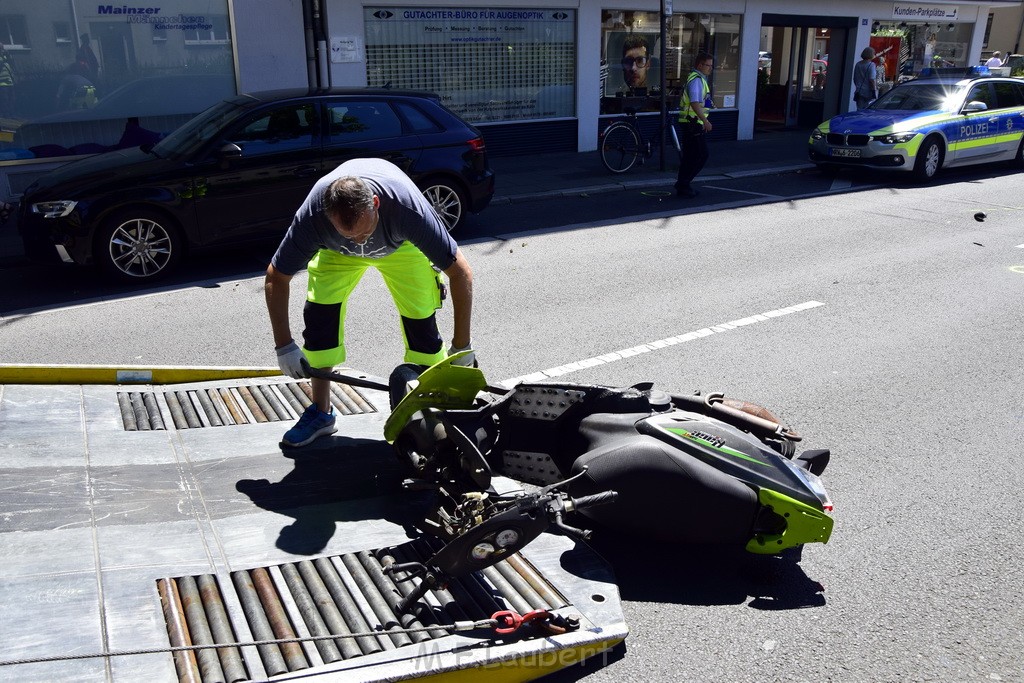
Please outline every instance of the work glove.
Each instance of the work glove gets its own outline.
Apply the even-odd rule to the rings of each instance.
[[[303,352],[293,340],[286,345],[277,349],[276,350],[279,367],[283,374],[294,379],[300,379],[308,376],[306,369],[309,367]]]
[[[455,348],[453,345],[448,351],[448,357],[461,352],[468,351],[469,353],[453,361],[451,365],[463,366],[477,368],[478,365],[475,353],[472,348],[472,342],[471,340],[468,346],[461,348]]]

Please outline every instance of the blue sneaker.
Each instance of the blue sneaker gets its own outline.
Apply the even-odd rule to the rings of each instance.
[[[294,427],[286,432],[281,442],[281,446],[294,447],[305,446],[321,436],[332,434],[337,431],[335,414],[332,407],[330,413],[321,412],[315,403],[307,407]]]

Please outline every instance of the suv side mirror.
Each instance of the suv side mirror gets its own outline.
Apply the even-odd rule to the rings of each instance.
[[[963,113],[966,113],[982,111],[986,111],[988,107],[985,103],[978,101],[969,101],[963,108]]]

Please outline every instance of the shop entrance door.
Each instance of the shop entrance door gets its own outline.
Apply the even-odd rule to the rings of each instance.
[[[849,78],[846,67],[848,32],[856,23],[856,18],[828,17],[805,17],[765,14],[762,22],[757,95],[756,127],[761,130],[804,128],[809,129],[843,110],[845,85]]]

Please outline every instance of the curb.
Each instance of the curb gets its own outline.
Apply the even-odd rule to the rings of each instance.
[[[673,183],[676,177],[666,172],[663,176],[644,178],[614,183],[521,193],[505,195],[495,195],[490,202],[491,205],[509,204],[522,201],[576,197],[583,195],[608,193],[612,192],[641,190]],[[704,182],[790,173],[815,168],[813,163],[801,163],[757,169],[747,169],[731,171],[719,171],[712,175],[700,175],[693,182]]]

